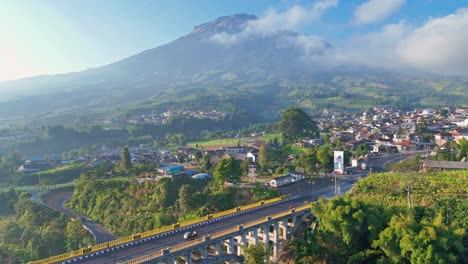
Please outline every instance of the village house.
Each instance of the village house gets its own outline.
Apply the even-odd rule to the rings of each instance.
[[[304,178],[303,174],[299,174],[298,172],[297,174],[289,173],[285,174],[285,175],[273,178],[269,181],[269,185],[274,188],[278,188],[278,187],[297,182],[303,179]]]
[[[468,169],[468,162],[458,161],[442,161],[426,160],[422,162],[421,166],[420,171],[424,172],[432,170],[439,170],[437,171],[444,170],[464,170]]]

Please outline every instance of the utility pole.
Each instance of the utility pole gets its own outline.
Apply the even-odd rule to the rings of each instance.
[[[313,197],[315,194],[315,181],[312,182],[313,188],[312,193],[313,191]]]
[[[337,176],[338,173],[336,172],[332,173],[334,174],[335,190],[335,196],[340,196],[339,184],[338,183],[339,179],[339,175]]]

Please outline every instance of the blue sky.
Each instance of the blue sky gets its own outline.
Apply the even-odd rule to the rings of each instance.
[[[352,59],[360,56],[357,49],[368,49],[368,43],[375,43],[388,37],[388,28],[392,33],[390,42],[395,41],[395,46],[390,46],[385,50],[375,50],[375,54],[393,57],[388,51],[398,47],[403,60],[393,62],[397,65],[403,61],[416,67],[418,63],[433,63],[435,70],[453,61],[440,63],[439,58],[427,58],[410,54],[413,50],[406,47],[406,42],[409,48],[421,39],[433,44],[438,41],[423,34],[428,31],[429,23],[438,19],[449,28],[450,36],[455,36],[458,31],[465,30],[467,15],[459,10],[464,7],[468,7],[468,3],[460,0],[336,0],[297,1],[237,0],[233,1],[207,0],[153,0],[29,0],[4,0],[0,5],[0,74],[0,81],[44,74],[51,74],[82,70],[107,64],[143,51],[169,42],[191,31],[193,27],[221,16],[242,13],[254,14],[271,23],[273,28],[283,19],[291,19],[286,29],[295,30],[310,35],[314,35],[326,40],[338,47],[347,47],[346,51],[354,55],[346,59]],[[430,52],[435,46],[421,47]],[[457,37],[453,41],[458,42],[464,40]],[[446,56],[461,57],[451,53]],[[452,20],[452,14],[459,14]],[[453,26],[454,22],[463,26]],[[461,54],[462,59],[467,54]]]

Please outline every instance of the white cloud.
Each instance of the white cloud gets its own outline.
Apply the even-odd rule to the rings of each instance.
[[[468,75],[468,51],[467,47],[468,39],[468,8],[464,8],[456,10],[456,13],[440,18],[431,19],[422,26],[416,29],[404,39],[400,41],[397,47],[398,55],[409,65],[417,67],[423,67],[434,71],[445,72],[450,72]]]
[[[405,0],[370,0],[358,6],[355,10],[353,19],[355,24],[369,24],[381,21],[385,19],[398,10],[405,4]]]
[[[468,76],[468,50],[466,43],[468,43],[468,8],[460,8],[454,13],[443,17],[431,18],[420,25],[409,24],[405,21],[384,25],[378,30],[366,34],[354,35],[341,43],[335,44],[333,49],[325,49],[327,43],[318,37],[312,36],[297,35],[283,36],[280,42],[284,45],[299,47],[303,52],[304,59],[310,62],[331,65],[341,65],[354,64],[405,71],[429,72],[443,74]],[[282,13],[270,10],[263,17],[248,24],[244,31],[235,35],[223,33],[215,35],[212,39],[220,43],[229,44],[244,40],[254,35],[265,34],[270,34],[279,30],[294,29],[310,22],[318,20],[325,10],[336,5],[337,1],[320,1],[306,8],[295,6]]]
[[[248,38],[252,35],[267,34],[271,34],[279,31],[290,30],[297,30],[306,24],[319,20],[323,13],[330,8],[338,6],[338,0],[320,0],[322,1],[317,1],[308,6],[294,5],[283,12],[279,12],[273,9],[269,9],[265,14],[258,19],[254,20],[248,22],[245,28],[242,32],[233,35],[225,33],[219,33],[211,37],[212,40],[222,44],[233,44],[237,42]]]
[[[468,50],[465,45],[468,41],[468,8],[459,9],[453,14],[443,17],[430,19],[420,26],[413,26],[403,22],[383,26],[379,31],[352,37],[342,47],[332,51],[321,59],[338,64],[359,64],[405,70],[412,70],[455,75],[468,75]]]
[[[288,44],[296,47],[302,50],[303,53],[305,57],[314,56],[316,56],[325,50],[326,50],[328,43],[319,37],[315,36],[297,35],[299,36],[293,36],[285,38],[284,41]]]
[[[318,20],[327,9],[338,6],[338,0],[322,0],[315,2],[311,5],[307,7],[295,5],[283,12],[278,12],[272,9],[268,10],[265,15],[256,20],[250,21],[246,29],[247,31],[268,33],[283,30],[296,30],[303,25]]]

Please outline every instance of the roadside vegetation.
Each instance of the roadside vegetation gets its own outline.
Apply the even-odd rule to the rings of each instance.
[[[148,180],[141,183],[137,183],[134,176],[104,179],[101,177],[102,171],[96,170],[83,174],[75,183],[75,190],[72,198],[68,203],[69,207],[113,230],[117,236],[123,236],[150,230],[206,215],[230,209],[235,207],[278,196],[279,192],[258,186],[252,189],[239,189],[235,187],[225,185],[225,181],[239,181],[241,173],[240,166],[236,161],[227,159],[214,166],[213,180],[194,179],[188,178],[176,180],[165,178],[154,181]]]
[[[6,190],[9,185],[45,185],[75,181],[74,194],[67,206],[112,230],[118,236],[125,236],[196,218],[250,203],[279,196],[278,192],[258,184],[253,188],[237,188],[236,184],[246,177],[250,165],[256,165],[258,177],[265,179],[297,170],[312,178],[333,171],[333,150],[344,150],[345,166],[349,165],[351,157],[365,159],[370,146],[362,143],[354,148],[345,148],[339,139],[332,140],[326,133],[320,133],[314,121],[300,108],[289,108],[284,112],[280,122],[252,125],[239,129],[240,124],[229,124],[229,119],[220,121],[175,119],[164,125],[138,124],[129,128],[112,131],[95,128],[81,132],[64,128],[45,128],[43,137],[32,140],[26,148],[47,146],[58,151],[65,142],[77,138],[77,147],[63,153],[68,158],[92,155],[105,144],[119,147],[123,154],[120,162],[104,164],[94,167],[77,162],[37,173],[25,174],[16,170],[26,159],[18,152],[12,152],[0,157],[0,187]],[[466,232],[468,220],[467,185],[468,171],[431,173],[419,174],[420,156],[387,167],[392,173],[376,174],[360,181],[356,187],[346,195],[329,201],[321,200],[312,208],[319,220],[319,228],[312,234],[308,229],[304,240],[296,239],[289,242],[287,249],[296,263],[426,263],[428,259],[446,263],[458,263],[467,257],[467,237]],[[31,202],[29,194],[15,192],[11,189],[0,194],[0,216],[0,263],[21,263],[58,254],[92,244],[92,237],[81,228],[80,220],[70,221],[67,217]],[[171,149],[184,145],[189,145],[197,148],[192,159],[178,160],[212,176],[208,179],[175,179],[151,177],[160,164],[152,159],[132,164],[128,146],[121,143],[149,144],[158,148]],[[257,135],[248,140],[263,139],[256,162],[245,161],[241,162],[226,156],[212,157],[202,152],[205,147],[223,145],[243,145],[247,139],[238,135]],[[459,156],[446,152],[436,158],[443,160],[459,160],[466,151],[466,142],[462,141],[455,146]],[[249,263],[255,263],[265,249],[261,247],[249,247],[245,256]],[[323,139],[323,144],[314,146],[297,143],[306,136]],[[212,126],[211,122],[219,122],[226,131],[206,131],[205,126]],[[88,143],[90,135],[99,135]],[[54,245],[53,251],[48,245]]]
[[[432,173],[385,173],[373,175],[358,182],[357,186],[343,197],[334,198],[328,201],[321,200],[311,207],[320,224],[314,233],[307,231],[305,240],[295,239],[289,242],[289,249],[294,251],[296,263],[461,263],[468,258],[468,235],[466,231],[468,227],[468,171],[455,171]]]
[[[19,264],[34,260],[45,258],[90,245],[94,244],[94,238],[83,227],[80,219],[71,221],[68,217],[47,207],[33,203],[31,200],[31,195],[25,192],[15,192],[12,188],[10,191],[0,193],[0,263]]]

